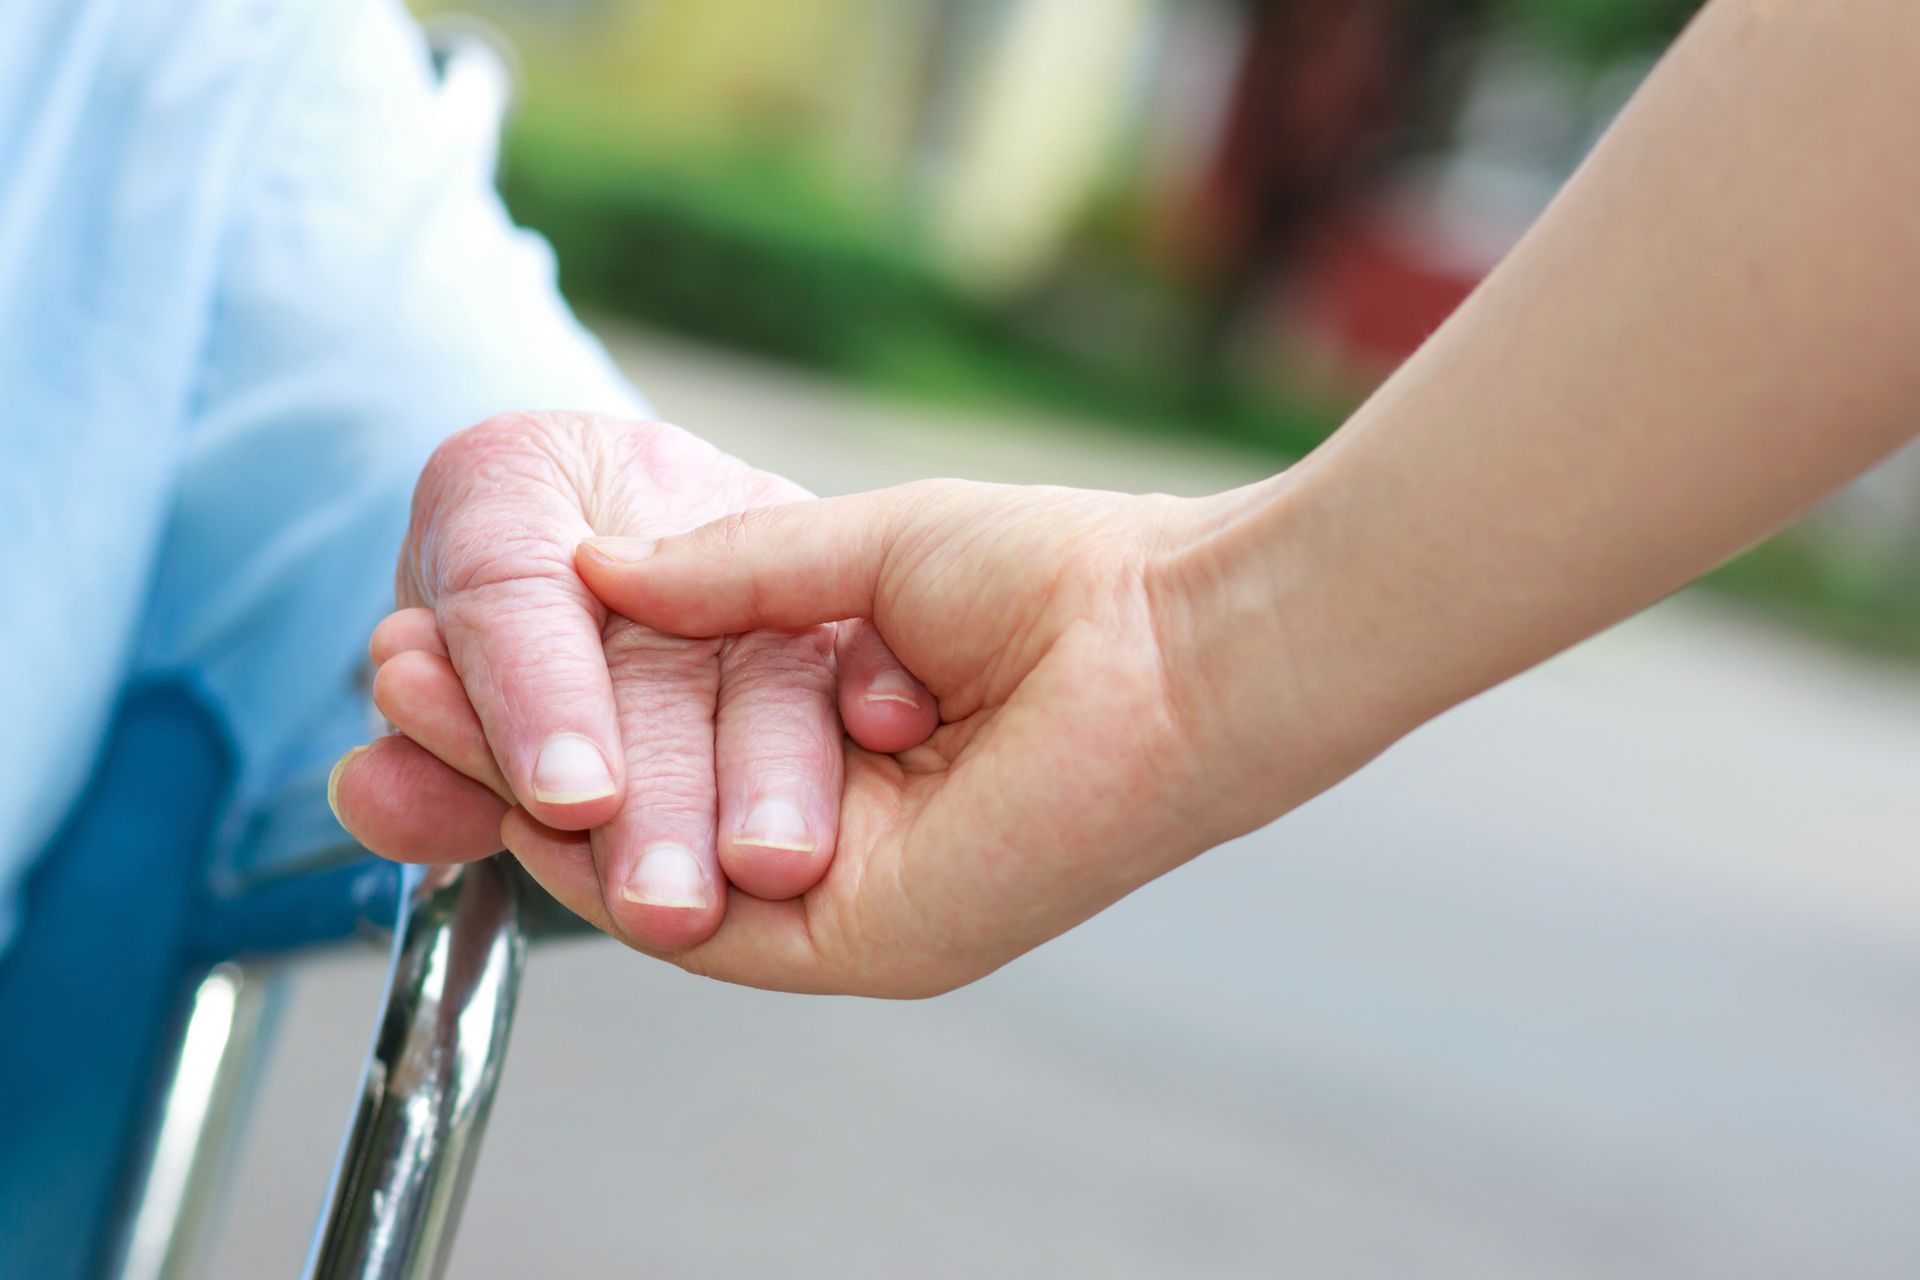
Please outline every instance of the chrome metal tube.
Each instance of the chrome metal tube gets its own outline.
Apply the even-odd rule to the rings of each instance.
[[[365,1073],[361,1097],[339,1161],[305,1273],[310,1280],[431,1280],[442,1275],[505,1053],[525,952],[518,889],[506,863],[499,857],[461,866],[408,869],[385,1001]]]
[[[271,979],[222,963],[203,976],[189,999],[173,1062],[160,1092],[149,1150],[129,1198],[127,1224],[118,1259],[110,1271],[121,1280],[165,1280],[198,1274],[200,1248],[222,1185],[244,1099],[264,1048],[262,1025],[272,989]]]

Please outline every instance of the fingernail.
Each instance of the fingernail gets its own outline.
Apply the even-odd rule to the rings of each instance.
[[[628,537],[597,537],[584,540],[581,546],[604,559],[615,562],[631,562],[643,559],[652,554],[657,545],[655,541]]]
[[[798,852],[811,852],[815,846],[804,817],[796,805],[784,798],[768,798],[760,801],[749,813],[734,840],[734,844]]]
[[[603,798],[614,793],[614,782],[608,766],[598,747],[588,738],[576,733],[561,733],[549,738],[536,761],[533,780],[533,793],[536,800],[549,804],[576,804]]]
[[[627,901],[642,905],[686,909],[701,909],[707,905],[706,884],[698,862],[691,851],[683,846],[667,843],[651,845],[643,854],[622,892]]]
[[[350,762],[369,749],[369,745],[360,745],[343,754],[332,768],[327,781],[326,792],[327,803],[335,818],[344,828],[345,824],[341,818],[338,806],[338,791],[339,783],[345,769]]]
[[[863,697],[866,702],[896,702],[915,709],[920,705],[914,683],[900,671],[889,669],[878,674]]]

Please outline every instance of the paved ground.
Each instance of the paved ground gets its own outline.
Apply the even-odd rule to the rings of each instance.
[[[942,1000],[910,1005],[786,998],[702,984],[603,944],[573,943],[533,957],[510,1065],[452,1276],[803,1276],[1782,1277],[1914,1277],[1920,1262],[1920,674],[1850,660],[1683,597],[1432,725],[1352,782],[1267,830],[1203,859],[987,982]],[[850,399],[835,387],[629,336],[617,346],[668,415],[825,491],[943,472],[1196,492],[1252,476],[1259,464],[1080,429],[1043,431]],[[237,1280],[294,1274],[355,1080],[381,970],[371,953],[303,971],[212,1275]]]

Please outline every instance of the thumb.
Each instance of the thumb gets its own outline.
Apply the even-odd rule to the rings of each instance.
[[[870,493],[761,508],[728,516],[678,536],[651,542],[610,537],[581,542],[575,564],[586,585],[611,609],[646,626],[679,635],[708,636],[737,633],[761,627],[792,628],[873,615],[891,550],[908,521],[926,508],[933,495],[925,484]]]

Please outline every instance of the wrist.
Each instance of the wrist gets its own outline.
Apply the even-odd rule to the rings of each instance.
[[[1262,825],[1343,779],[1428,718],[1390,681],[1377,679],[1379,646],[1394,642],[1390,635],[1365,634],[1365,609],[1338,571],[1339,534],[1302,469],[1296,468],[1261,483],[1193,503],[1173,530],[1155,573],[1161,640],[1172,700],[1191,741],[1192,752],[1235,835]]]

